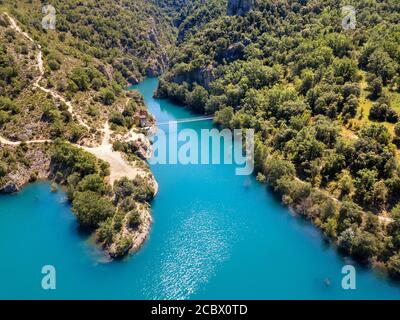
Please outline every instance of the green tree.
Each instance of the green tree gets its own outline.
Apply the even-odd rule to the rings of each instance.
[[[361,203],[365,205],[369,206],[373,205],[375,196],[374,194],[375,184],[377,183],[377,179],[378,173],[374,170],[367,169],[363,169],[358,172],[355,182],[356,191],[355,195],[357,200]]]
[[[234,115],[234,112],[232,107],[226,107],[218,111],[217,111],[215,115],[214,122],[221,125],[222,127],[229,128]]]
[[[110,245],[113,241],[114,235],[115,233],[113,225],[113,219],[109,217],[104,221],[100,223],[98,228],[96,231],[96,240],[101,243],[105,245]]]
[[[83,227],[91,229],[93,228],[97,228],[101,222],[105,221],[108,218],[113,216],[115,212],[115,207],[108,201],[95,192],[91,191],[87,191],[83,192],[77,192],[74,198],[72,205],[72,209],[76,216],[80,225]]]
[[[362,231],[357,233],[352,242],[352,254],[362,262],[367,262],[371,258],[377,254],[379,250],[379,243],[376,237],[372,234],[368,232]]]
[[[194,89],[186,95],[186,103],[187,103],[189,107],[198,112],[202,112],[206,109],[205,108],[208,98],[208,92],[205,88],[201,87],[203,86],[195,85]]]
[[[380,49],[378,49],[373,52],[369,58],[368,66],[369,70],[382,79],[384,85],[386,85],[394,76],[396,72],[396,63],[391,58],[388,53]]]
[[[107,105],[108,106],[112,105],[116,99],[116,97],[114,93],[111,89],[107,88],[102,88],[104,89],[101,89],[100,93],[103,104]]]
[[[266,160],[264,164],[264,174],[267,178],[268,182],[274,187],[276,187],[278,183],[278,180],[285,176],[295,176],[295,167],[290,161],[284,160],[278,157],[274,156],[269,156]]]
[[[400,138],[400,122],[398,122],[395,126],[394,130],[396,137]]]
[[[370,78],[368,82],[369,82],[367,89],[367,90],[371,92],[371,96],[376,99],[377,98],[381,96],[383,89],[383,84],[382,79],[377,77],[372,77],[374,78]]]
[[[83,68],[78,67],[73,70],[71,75],[70,78],[75,84],[80,91],[85,91],[89,89],[90,80],[88,75],[85,69]]]
[[[92,174],[84,177],[79,183],[77,187],[79,192],[91,191],[95,192],[101,195],[103,195],[109,192],[110,190],[109,188],[104,181],[104,178],[101,177],[97,174]]]

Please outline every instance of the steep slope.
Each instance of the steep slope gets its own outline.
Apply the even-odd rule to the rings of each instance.
[[[55,1],[57,22],[55,30],[43,29],[42,24],[41,1],[1,1],[0,9],[0,192],[17,192],[25,183],[39,179],[49,179],[65,186],[74,211],[81,226],[93,233],[96,240],[112,258],[117,258],[138,249],[145,240],[149,231],[151,222],[149,202],[156,191],[156,184],[144,158],[147,154],[148,142],[144,134],[146,129],[140,127],[140,119],[145,115],[150,126],[154,120],[147,112],[140,95],[124,91],[129,79],[163,71],[165,66],[166,52],[169,41],[157,32],[152,14],[157,15],[157,8],[144,2],[128,1],[117,1],[107,8],[105,1],[87,1],[84,7],[82,1]],[[136,52],[131,52],[123,41],[134,36]],[[127,32],[125,19],[137,19],[136,29],[130,28]],[[125,146],[123,150],[115,150],[114,145]],[[167,35],[169,23],[163,29]]]
[[[187,105],[198,112],[216,114],[216,123],[229,128],[256,128],[256,168],[260,182],[266,181],[282,195],[284,202],[313,221],[345,252],[364,262],[372,262],[379,266],[386,266],[393,277],[400,277],[400,203],[400,178],[398,142],[400,137],[399,115],[400,109],[400,3],[394,0],[378,1],[349,1],[356,9],[356,25],[350,8],[343,8],[334,0],[319,1],[315,0],[303,1],[291,0],[249,1],[229,0],[224,15],[213,19],[192,36],[179,44],[171,58],[170,68],[161,79],[158,90],[158,97],[167,97]]]
[[[226,0],[211,0],[207,1],[203,0],[153,0],[155,4],[161,8],[170,18],[173,24],[178,29],[177,43],[182,42],[185,38],[194,34],[203,28],[207,23],[220,16],[223,15],[226,9]]]

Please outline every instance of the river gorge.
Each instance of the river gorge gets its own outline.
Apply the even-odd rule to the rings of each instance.
[[[235,165],[181,165],[155,164],[150,167],[159,185],[158,193],[152,204],[153,225],[149,238],[139,252],[121,261],[106,262],[88,237],[79,231],[77,223],[63,192],[50,193],[50,183],[43,182],[27,185],[18,195],[0,195],[0,250],[2,257],[0,268],[0,298],[48,299],[267,299],[400,299],[400,287],[383,276],[366,268],[356,265],[357,275],[357,290],[343,290],[341,284],[343,266],[355,263],[341,255],[325,241],[321,233],[307,221],[291,213],[269,189],[257,182],[255,178],[235,175]],[[153,94],[159,80],[152,77],[131,88],[141,92],[150,111],[159,123],[194,117],[189,111],[166,100],[153,99]],[[41,286],[41,270],[44,265],[53,265],[57,272],[57,290],[43,290]],[[210,121],[178,123],[178,129],[189,128],[197,131],[213,128],[214,124]],[[166,131],[169,126],[161,126]]]

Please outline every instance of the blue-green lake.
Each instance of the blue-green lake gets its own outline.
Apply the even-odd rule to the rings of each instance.
[[[159,185],[159,192],[152,204],[154,223],[148,240],[140,252],[122,261],[106,263],[87,237],[79,232],[76,221],[62,192],[50,193],[50,183],[42,182],[28,185],[18,195],[0,195],[0,298],[47,299],[272,299],[400,299],[400,287],[379,274],[356,265],[357,275],[357,290],[343,290],[341,286],[343,266],[354,262],[339,255],[336,250],[327,244],[318,230],[305,220],[290,213],[266,187],[257,183],[254,177],[235,176],[235,165],[158,165],[151,166]],[[149,109],[159,122],[194,117],[190,112],[167,101],[153,99],[153,92],[157,85],[157,79],[148,79],[133,88],[141,92]],[[44,265],[54,265],[57,273],[57,290],[44,291],[41,286],[41,270]],[[181,123],[178,128],[191,128],[197,131],[203,128],[213,128],[212,121]]]

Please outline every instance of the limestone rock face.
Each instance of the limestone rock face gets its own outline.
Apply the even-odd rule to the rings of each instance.
[[[228,0],[228,2],[227,15],[231,16],[238,15],[242,16],[248,13],[254,6],[254,4],[255,0]]]
[[[199,68],[186,72],[184,72],[174,76],[172,79],[173,82],[181,84],[182,82],[186,82],[190,84],[194,83],[195,82],[208,90],[210,87],[210,83],[215,80],[214,71],[213,67],[211,66],[206,66],[208,67]]]
[[[14,182],[11,181],[7,183],[1,191],[4,193],[8,194],[15,193],[19,191],[19,188],[15,182]]]

